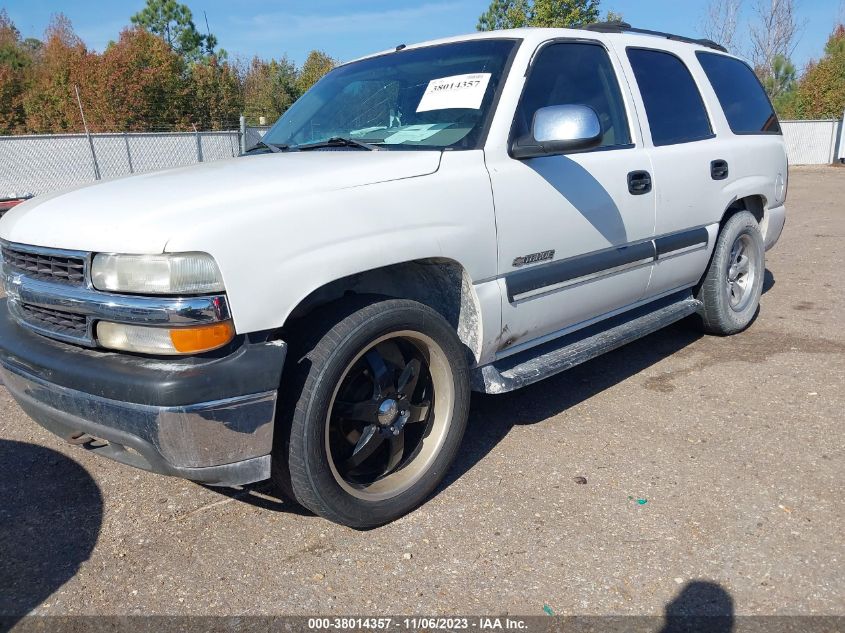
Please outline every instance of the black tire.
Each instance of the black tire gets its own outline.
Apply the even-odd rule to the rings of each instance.
[[[307,324],[296,330],[282,388],[283,400],[279,415],[291,421],[287,430],[277,422],[273,462],[273,481],[305,508],[329,520],[358,529],[375,527],[399,518],[421,504],[441,482],[456,455],[465,430],[470,398],[466,350],[447,320],[430,308],[415,301],[372,297],[347,298],[307,318]],[[360,424],[336,413],[335,398],[341,408],[349,404],[341,402],[338,394],[348,392],[355,380],[367,375],[371,356],[383,356],[386,351],[392,355],[382,366],[398,389],[392,397],[384,397],[374,369],[370,374],[374,396],[364,404],[379,402],[386,406],[377,408],[377,424],[359,423],[377,428],[381,444],[368,459],[377,460],[387,450],[387,472],[371,482],[348,479],[340,472],[356,455],[369,427],[364,427],[355,445],[356,429],[338,431],[337,424]],[[415,448],[403,442],[399,452],[401,461],[392,472],[394,433],[404,418],[401,435],[419,437]],[[332,441],[351,436],[352,457],[332,456]],[[415,393],[428,394],[428,407],[411,403]],[[390,477],[401,483],[392,491]],[[413,385],[408,390],[408,376],[413,376]],[[401,372],[403,360],[413,357]]]
[[[721,230],[708,268],[696,296],[703,303],[700,313],[702,327],[706,333],[724,336],[736,334],[746,329],[753,322],[758,310],[764,281],[765,263],[764,241],[758,224],[752,213],[741,211],[731,216]],[[747,258],[747,265],[742,264],[742,257]]]

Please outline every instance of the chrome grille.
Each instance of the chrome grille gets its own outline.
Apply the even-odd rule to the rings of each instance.
[[[173,327],[222,322],[232,318],[226,295],[216,295],[177,297],[123,295],[99,291],[91,286],[89,268],[92,252],[58,249],[0,241],[0,252],[3,258],[2,279],[8,299],[8,310],[18,323],[39,334],[65,342],[92,348],[97,346],[92,327],[97,321]]]
[[[5,266],[11,271],[18,272],[32,278],[74,285],[83,285],[85,277],[85,262],[84,258],[55,253],[23,250],[19,248],[8,246],[2,246],[2,255]]]
[[[38,329],[48,331],[53,334],[57,334],[69,337],[86,337],[88,333],[88,319],[82,315],[45,308],[24,303],[20,303],[15,306],[19,316],[26,323]]]

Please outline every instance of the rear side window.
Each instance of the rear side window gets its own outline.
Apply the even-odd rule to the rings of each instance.
[[[771,103],[757,77],[748,65],[739,60],[718,54],[698,52],[697,56],[718,97],[732,131],[736,134],[781,134],[781,128]]]
[[[628,54],[644,103],[654,145],[661,146],[692,142],[713,137],[712,129],[702,97],[692,76],[685,64],[677,56],[662,51],[628,48]]]

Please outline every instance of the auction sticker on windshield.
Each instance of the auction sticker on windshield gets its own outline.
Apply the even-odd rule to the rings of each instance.
[[[430,81],[416,111],[421,112],[449,109],[480,109],[491,75],[490,73],[478,73],[452,76],[436,79]]]

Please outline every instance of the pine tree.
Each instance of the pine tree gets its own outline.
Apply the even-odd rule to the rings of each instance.
[[[537,27],[578,27],[599,21],[599,0],[492,0],[488,10],[480,16],[477,26],[478,31],[484,31],[532,26]]]

